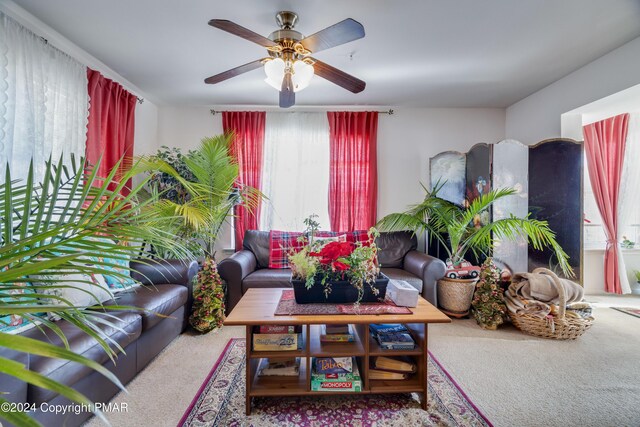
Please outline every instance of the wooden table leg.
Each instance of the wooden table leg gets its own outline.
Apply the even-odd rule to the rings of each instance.
[[[426,322],[424,325],[424,340],[423,347],[424,369],[424,387],[423,394],[422,409],[426,411],[428,408],[428,325]]]
[[[250,395],[252,380],[251,364],[250,353],[250,347],[252,344],[251,326],[246,326],[246,342],[245,355],[246,373],[245,384],[246,406],[246,416],[250,415],[251,411],[251,395]]]

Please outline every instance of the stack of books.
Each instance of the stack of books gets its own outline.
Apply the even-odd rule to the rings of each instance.
[[[339,343],[344,342],[346,343],[355,341],[355,337],[352,330],[351,325],[347,324],[340,324],[336,325],[322,325],[322,331],[320,337],[320,341],[323,343]]]
[[[331,358],[313,358],[313,369],[311,377],[311,391],[354,392],[362,391],[362,381],[355,358],[350,357],[335,357]]]
[[[407,379],[409,375],[416,372],[416,365],[411,358],[394,358],[382,356],[372,358],[369,373],[369,378],[373,380],[400,380]]]
[[[258,376],[298,376],[300,371],[300,358],[274,359],[276,360],[263,358],[258,368]]]
[[[369,327],[372,334],[379,344],[382,349],[389,350],[413,350],[415,347],[415,343],[408,329],[403,324],[371,324]]]
[[[293,351],[303,349],[302,326],[272,325],[262,325],[255,327],[253,335],[253,351]]]

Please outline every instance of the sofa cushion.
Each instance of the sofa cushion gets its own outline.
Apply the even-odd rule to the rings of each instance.
[[[268,267],[271,269],[289,269],[289,262],[288,257],[290,253],[301,251],[306,243],[298,240],[304,235],[302,232],[292,232],[272,230],[269,234],[269,263]]]
[[[70,386],[89,374],[93,370],[81,364],[61,359],[50,358],[31,354],[29,366],[30,369],[54,380]],[[56,322],[67,338],[71,351],[84,356],[101,364],[105,363],[109,357],[102,347],[96,341],[74,325],[64,320]],[[135,313],[119,312],[110,312],[117,319],[111,318],[106,319],[125,331],[121,331],[111,326],[101,326],[101,330],[110,338],[123,348],[132,342],[138,339],[141,333],[141,316]],[[33,329],[24,333],[23,336],[51,343],[60,347],[64,346],[61,339],[53,332],[47,328]],[[53,398],[57,393],[34,386],[28,385],[28,401],[37,405]],[[112,348],[116,348],[111,344]]]
[[[399,268],[381,268],[382,273],[389,277],[389,279],[398,280],[403,280],[407,282],[414,287],[422,294],[423,283],[422,279],[418,277],[407,271],[403,270]]]
[[[245,277],[242,283],[242,293],[243,293],[252,288],[268,288],[291,287],[291,269],[259,269]]]
[[[188,297],[188,290],[185,286],[169,284],[154,286],[141,286],[137,288],[118,293],[115,300],[105,302],[104,305],[127,305],[142,308],[149,311],[132,311],[142,316],[142,331],[146,331],[164,319],[156,314],[168,316],[178,309],[186,304]],[[182,322],[182,318],[175,320]]]
[[[376,239],[376,243],[379,249],[378,258],[381,267],[392,268],[403,268],[403,259],[408,252],[417,248],[417,238],[412,232],[406,231],[395,232],[381,233],[379,237]]]
[[[243,248],[252,252],[255,256],[258,268],[268,268],[269,264],[269,246],[270,236],[268,231],[246,230],[243,242]]]

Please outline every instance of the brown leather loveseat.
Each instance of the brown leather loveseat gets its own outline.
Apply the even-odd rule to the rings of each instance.
[[[120,345],[126,354],[119,353],[115,365],[98,343],[73,325],[63,320],[56,322],[67,338],[71,350],[103,365],[113,372],[123,384],[128,383],[163,349],[186,328],[192,302],[192,281],[199,268],[195,261],[187,262],[175,260],[165,260],[154,264],[131,263],[132,277],[145,285],[128,292],[117,294],[117,301],[105,301],[104,305],[124,305],[142,308],[147,311],[138,310],[113,312],[121,330],[110,327],[101,328],[105,335]],[[69,386],[82,393],[94,402],[107,402],[119,391],[118,387],[101,374],[79,363],[16,352],[0,347],[0,356],[22,363],[29,369]],[[65,414],[53,412],[57,405],[67,405],[71,401],[55,393],[0,374],[0,392],[4,392],[3,398],[11,402],[26,402],[40,409],[30,414],[44,426],[77,426],[93,414],[85,410],[70,411]],[[20,335],[64,346],[59,337],[48,329],[33,328]],[[3,420],[1,425],[8,426]]]
[[[228,302],[227,306],[228,312],[237,304],[244,293],[251,288],[267,288],[290,287],[291,269],[269,269],[269,231],[248,230],[245,234],[243,242],[243,249],[220,262],[218,268],[220,275],[227,282],[228,296]],[[414,286],[426,300],[437,306],[436,282],[445,275],[446,266],[442,261],[417,250],[417,238],[410,232],[383,232],[375,241],[379,249],[378,257],[382,272],[391,279],[404,280]]]

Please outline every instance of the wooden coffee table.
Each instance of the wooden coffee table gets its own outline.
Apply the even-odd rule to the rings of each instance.
[[[355,356],[363,382],[362,392],[344,392],[344,394],[367,394],[420,392],[423,396],[422,408],[427,410],[427,357],[428,327],[429,323],[447,323],[452,320],[421,297],[412,314],[354,315],[307,315],[275,316],[274,314],[284,288],[256,288],[248,290],[226,319],[224,325],[246,325],[246,415],[250,414],[252,397],[263,396],[287,396],[341,394],[338,392],[325,392],[311,391],[311,357],[338,357]],[[303,325],[304,349],[293,351],[253,351],[252,346],[253,327],[257,325]],[[370,356],[411,356],[417,365],[417,372],[404,380],[369,380]],[[382,350],[377,342],[369,333],[369,325],[373,323],[402,323],[409,329],[417,345],[414,350]],[[296,377],[261,377],[256,374],[261,358],[278,358],[301,357],[300,374]],[[356,340],[352,343],[321,343],[319,337],[322,324],[346,324],[354,325]]]

